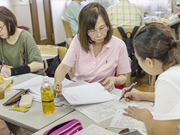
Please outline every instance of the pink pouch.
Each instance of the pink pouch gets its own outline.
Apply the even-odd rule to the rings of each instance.
[[[43,133],[43,135],[72,135],[78,131],[80,131],[82,128],[82,126],[79,120],[73,119],[68,121],[67,121],[57,125],[48,130]]]

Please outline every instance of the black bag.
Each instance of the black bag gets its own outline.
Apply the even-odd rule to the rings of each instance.
[[[123,40],[125,43],[127,47],[128,55],[131,59],[131,71],[132,69],[131,75],[132,77],[137,76],[137,77],[141,75],[141,71],[142,69],[139,65],[137,60],[134,54],[134,50],[132,40],[133,42],[133,37],[134,37],[139,28],[139,26],[135,26],[132,32],[133,33],[129,32],[125,33],[124,29],[122,27],[118,27],[118,29],[123,39]],[[128,34],[130,34],[130,37],[128,37]]]
[[[55,56],[55,57],[50,59],[44,60],[44,68],[46,73],[48,77],[54,77],[55,72],[57,67],[58,67],[61,62],[60,57],[59,59],[59,55]],[[66,78],[70,80],[71,80],[68,74],[66,74]]]

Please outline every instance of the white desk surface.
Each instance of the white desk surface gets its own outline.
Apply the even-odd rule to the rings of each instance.
[[[45,54],[41,54],[42,59],[45,60],[53,58],[58,55],[53,55]]]
[[[173,21],[168,25],[172,26],[177,24],[180,23],[180,19],[177,19]]]
[[[97,123],[92,120],[81,113],[77,111],[74,111],[70,113],[64,117],[51,124],[35,133],[32,135],[41,135],[47,130],[55,126],[56,125],[61,123],[72,119],[76,119],[80,120],[81,124],[82,124],[83,128],[85,128],[90,125],[92,124],[100,126],[114,132],[119,133],[119,131],[122,129],[110,128],[109,127],[109,126],[112,120],[112,118],[109,119],[99,123]],[[139,107],[144,108],[148,108],[151,112],[153,109],[154,108],[150,106],[150,102],[141,101],[137,103]],[[121,90],[116,89],[112,91],[112,93],[117,95],[121,96]]]
[[[14,111],[8,109],[13,105],[7,106],[3,106],[2,104],[15,94],[16,92],[8,88],[5,92],[5,98],[1,100],[0,101],[0,119],[5,120],[12,123],[24,128],[33,132],[35,132],[52,123],[64,116],[73,111],[74,109],[63,106],[64,107],[57,107],[55,108],[55,112],[52,114],[44,114],[42,110],[42,106],[41,103],[33,101],[32,107],[28,109],[30,110],[26,113]],[[26,81],[38,75],[32,74],[26,74],[16,77],[13,78],[14,82],[14,84],[13,85],[21,83],[22,81]]]

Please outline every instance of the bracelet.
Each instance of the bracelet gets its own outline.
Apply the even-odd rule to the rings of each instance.
[[[12,68],[11,69],[11,76],[25,74],[26,73],[30,73],[31,72],[30,67],[26,64],[18,67]]]

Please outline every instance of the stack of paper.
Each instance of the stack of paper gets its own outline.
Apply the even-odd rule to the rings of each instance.
[[[109,101],[114,99],[112,95],[106,90],[104,88],[101,84],[96,82],[97,83],[90,83],[78,86],[70,87],[62,89],[62,94],[68,102],[72,105],[77,105],[88,104],[104,102]]]

